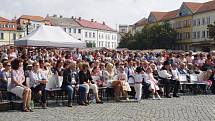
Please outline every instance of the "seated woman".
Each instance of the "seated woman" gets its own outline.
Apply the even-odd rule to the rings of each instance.
[[[109,63],[107,63],[106,68],[105,70],[104,65],[100,66],[101,71],[100,73],[102,74],[100,74],[103,80],[103,85],[107,87],[113,87],[114,91],[115,101],[118,102],[120,101],[120,96],[122,95],[123,91],[123,86],[121,82],[122,81],[120,81],[116,79],[114,79],[115,75],[115,70],[114,72],[113,64]]]
[[[29,108],[31,99],[31,89],[28,87],[23,85],[24,81],[25,83],[25,78],[23,69],[21,67],[21,60],[19,59],[14,59],[11,63],[12,67],[11,78],[11,83],[9,84],[8,91],[12,92],[11,93],[15,94],[19,97],[23,99],[23,109],[21,109],[25,112],[29,112],[33,111]]]
[[[38,62],[34,62],[33,65],[33,69],[30,73],[29,75],[30,81],[30,85],[33,92],[34,93],[38,95],[39,96],[41,96],[42,106],[43,109],[46,109],[47,107],[46,102],[47,104],[46,100],[47,102],[46,95],[46,91],[45,89],[46,85],[48,82],[46,75],[44,74],[42,70],[40,70],[40,66]]]
[[[96,86],[102,87],[103,85],[103,81],[100,79],[102,79],[100,73],[100,69],[98,67],[94,67],[92,70],[91,75],[93,80],[92,81],[96,84],[98,85]]]
[[[208,69],[210,70],[205,71],[201,71],[199,75],[198,76],[198,81],[201,83],[205,83],[207,86],[207,88],[210,88],[212,84],[212,82],[213,81],[209,80],[213,73],[212,70]]]
[[[153,100],[154,100],[156,99],[155,95],[156,96],[158,97],[156,98],[160,100],[161,98],[158,93],[157,90],[158,92],[159,88],[157,84],[158,83],[157,80],[156,81],[153,75],[151,67],[148,67],[146,70],[145,74],[144,75],[144,80],[145,82],[150,84],[149,90],[152,91]]]
[[[98,92],[98,88],[96,84],[95,85],[93,81],[92,83],[92,79],[89,69],[89,64],[87,63],[83,63],[81,69],[80,67],[81,71],[80,69],[79,74],[80,85],[85,87],[87,91],[86,92],[87,96],[89,92],[89,89],[92,89],[96,99],[96,103],[102,104],[103,102],[99,99]],[[86,103],[88,103],[87,101]]]
[[[128,95],[128,93],[126,92],[131,91],[131,89],[128,82],[127,81],[127,73],[126,75],[125,70],[123,66],[120,66],[119,68],[119,72],[117,76],[117,80],[121,81],[122,86],[123,88],[122,93],[124,97],[126,97],[127,102],[129,100]]]
[[[2,71],[0,83],[0,88],[3,89],[7,90],[8,79],[11,78],[11,72],[10,68],[11,66],[10,62],[6,61],[3,63],[4,70]]]
[[[79,83],[79,77],[78,72],[76,67],[76,63],[77,62],[73,61],[69,64],[69,68],[65,69],[63,73],[63,82],[61,88],[66,91],[67,91],[68,97],[68,106],[71,107],[72,107],[72,102],[73,92],[74,88],[72,87],[77,87],[75,88],[79,93],[80,99],[79,104],[82,105],[88,105],[84,102],[86,102],[86,88],[83,86],[78,85]]]

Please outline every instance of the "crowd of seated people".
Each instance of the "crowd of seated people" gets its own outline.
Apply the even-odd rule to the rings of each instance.
[[[92,94],[95,98],[95,103],[99,104],[103,103],[99,95],[100,87],[112,88],[114,93],[114,98],[116,102],[120,102],[124,99],[128,101],[129,97],[128,92],[134,91],[134,97],[136,101],[141,101],[143,93],[147,93],[151,92],[153,101],[154,99],[162,100],[160,93],[164,87],[164,96],[168,98],[175,97],[179,97],[180,85],[180,76],[185,75],[189,83],[191,73],[192,74],[197,74],[199,83],[204,83],[211,92],[215,94],[214,71],[215,53],[211,52],[212,53],[172,52],[163,51],[158,53],[152,52],[133,51],[99,50],[93,51],[77,49],[73,51],[68,51],[56,49],[38,49],[28,50],[24,48],[17,48],[11,47],[6,50],[1,51],[0,88],[5,89],[19,97],[23,100],[23,108],[22,110],[26,112],[33,111],[30,107],[30,103],[34,96],[40,97],[42,109],[47,109],[47,97],[48,91],[45,87],[54,79],[50,79],[54,76],[62,78],[62,83],[58,85],[61,90],[65,92],[68,102],[68,106],[72,108],[72,101],[75,93],[78,93],[79,97],[78,104],[86,106],[90,104],[89,94],[92,89]],[[25,80],[29,77],[29,81]],[[146,88],[147,92],[144,91]]]

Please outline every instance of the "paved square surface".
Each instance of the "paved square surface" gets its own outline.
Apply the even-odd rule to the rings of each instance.
[[[147,100],[143,100],[139,103],[135,102],[124,102],[120,103],[110,102],[102,104],[92,104],[88,106],[81,106],[75,105],[71,108],[67,107],[57,107],[53,106],[48,108],[47,110],[39,109],[35,109],[34,112],[27,112],[27,113],[16,111],[4,112],[0,112],[0,121],[211,121],[215,120],[215,95],[197,95],[195,96],[182,96],[179,98],[172,98],[170,99],[164,98],[161,100],[153,100],[149,99]]]

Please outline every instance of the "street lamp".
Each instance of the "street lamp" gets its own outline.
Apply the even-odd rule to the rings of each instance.
[[[30,19],[26,19],[29,21],[26,23],[25,22],[26,26],[26,33],[28,36],[29,32]]]

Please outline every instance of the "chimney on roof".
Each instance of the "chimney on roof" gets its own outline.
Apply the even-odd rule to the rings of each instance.
[[[71,19],[74,19],[74,16],[72,16]]]
[[[103,20],[103,25],[106,25],[104,21]]]
[[[56,13],[55,15],[54,13],[53,17],[57,17]]]
[[[94,19],[91,19],[91,22],[94,22]]]
[[[62,14],[61,16],[60,14],[60,18],[63,18]]]
[[[79,17],[78,20],[81,20],[81,17]]]

